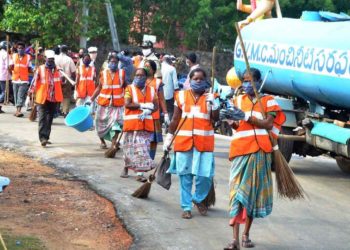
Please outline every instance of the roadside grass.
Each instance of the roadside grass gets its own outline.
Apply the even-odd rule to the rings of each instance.
[[[41,240],[37,238],[32,236],[18,235],[13,234],[10,230],[2,229],[0,229],[0,232],[2,236],[6,246],[8,250],[47,250],[47,249],[44,245]],[[0,250],[4,250],[4,249],[1,243],[0,244]]]

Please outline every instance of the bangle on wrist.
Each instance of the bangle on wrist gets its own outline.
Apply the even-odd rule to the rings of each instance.
[[[254,22],[254,19],[250,17],[247,18],[248,23],[250,23]]]

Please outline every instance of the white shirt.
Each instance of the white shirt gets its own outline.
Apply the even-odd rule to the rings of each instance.
[[[72,58],[63,53],[60,53],[62,54],[56,56],[55,59],[55,63],[58,68],[64,70],[62,71],[70,77],[71,77],[72,74],[76,72],[76,67]]]
[[[0,52],[0,81],[4,81],[9,80],[11,79],[11,75],[8,71],[8,68],[11,63],[11,58],[6,51],[7,50],[1,49]],[[7,58],[8,56],[8,60]]]
[[[162,81],[164,84],[164,96],[166,100],[169,100],[173,98],[174,96],[174,90],[179,88],[178,86],[178,82],[176,68],[166,62],[163,62],[161,67]]]

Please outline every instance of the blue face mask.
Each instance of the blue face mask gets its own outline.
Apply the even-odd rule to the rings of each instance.
[[[24,56],[25,52],[24,49],[18,49],[18,53],[20,56]]]
[[[135,85],[136,86],[142,89],[144,88],[146,83],[146,78],[147,80],[146,76],[142,76],[144,77],[135,77],[133,81],[133,82]]]
[[[190,86],[193,91],[197,93],[201,93],[205,92],[205,90],[211,87],[211,84],[206,80],[201,80],[200,82],[194,81],[196,80],[191,80],[190,82]]]
[[[46,65],[47,68],[51,69],[51,70],[55,68],[55,63],[51,61],[47,61],[45,65]]]
[[[91,60],[84,60],[83,63],[86,67],[90,67],[89,66],[91,62]]]
[[[253,96],[255,95],[253,87],[251,83],[252,82],[246,81],[245,80],[242,84],[242,87],[245,93],[249,95]],[[256,83],[256,87],[259,92],[260,86],[261,88],[261,83]]]
[[[108,67],[111,71],[116,72],[118,68],[118,67],[117,63],[111,62],[108,64]]]

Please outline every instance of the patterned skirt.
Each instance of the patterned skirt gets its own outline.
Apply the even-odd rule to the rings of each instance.
[[[99,137],[99,138],[103,138],[107,140],[111,140],[111,139],[114,135],[116,131],[121,131],[123,123],[123,117],[124,109],[123,107],[103,106],[97,105],[96,113],[95,116],[96,130]]]
[[[144,131],[135,131],[131,132],[124,132],[123,148],[124,156],[123,154],[125,166],[137,172],[146,172],[152,170],[155,166],[154,162],[150,156],[150,143],[152,132]]]
[[[267,216],[271,213],[273,204],[273,183],[271,173],[271,153],[266,153],[261,150],[255,153],[234,158],[232,164],[230,174],[230,218],[231,216],[230,225],[237,223],[244,223],[246,216],[257,218],[262,218]]]

